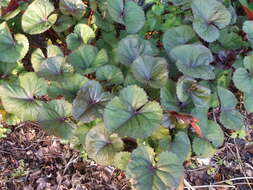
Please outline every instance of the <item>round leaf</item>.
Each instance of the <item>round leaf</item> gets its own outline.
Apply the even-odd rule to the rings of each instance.
[[[123,74],[119,68],[113,65],[106,65],[97,69],[96,73],[96,77],[97,79],[102,81],[106,81],[108,85],[113,85],[122,84],[124,82],[124,78]]]
[[[48,0],[34,0],[28,7],[24,13],[22,17],[22,27],[24,31],[25,32],[31,34],[39,34],[44,32],[47,30],[56,22],[57,18],[57,14],[53,14],[54,10],[55,10],[54,5]]]
[[[147,100],[147,96],[144,90],[137,86],[133,85],[134,86],[129,86],[125,88],[120,91],[120,95],[118,97],[114,97],[107,105],[105,109],[104,116],[105,127],[110,131],[117,133],[123,136],[129,136],[135,138],[144,138],[150,136],[153,132],[159,125],[162,118],[162,110],[160,106],[157,102],[152,102]]]
[[[0,94],[3,106],[7,112],[14,114],[19,117],[22,121],[26,121],[29,120],[33,121],[37,120],[38,115],[40,111],[40,110],[44,103],[42,101],[36,100],[35,96],[39,96],[44,95],[46,94],[47,84],[45,80],[37,77],[35,73],[27,73],[19,77],[19,84],[21,85],[13,84],[5,84],[1,86],[0,87]]]
[[[168,66],[167,62],[164,58],[147,56],[141,56],[135,60],[131,66],[132,72],[135,78],[144,85],[146,85],[153,88],[159,88],[163,87],[166,83],[168,79]]]
[[[195,78],[199,78],[207,80],[214,79],[215,75],[213,71],[213,67],[209,64],[213,61],[213,57],[212,54],[209,49],[202,45],[182,45],[173,49],[170,53],[171,57],[176,60],[176,65],[179,70],[180,71],[186,75]]]
[[[126,29],[128,33],[136,33],[140,30],[141,30],[144,25],[145,21],[145,16],[144,12],[141,7],[136,4],[136,3],[132,1],[118,0],[108,0],[108,10],[110,15],[114,21],[124,25],[126,26]]]
[[[69,76],[64,76],[64,78],[62,80],[58,81],[53,81],[47,91],[50,97],[56,98],[58,96],[64,96],[66,100],[68,100],[72,102],[75,98],[79,90],[88,80],[87,78],[77,73]]]
[[[123,64],[132,64],[134,60],[140,56],[147,55],[151,56],[155,56],[156,55],[156,51],[152,46],[152,45],[149,41],[142,39],[137,36],[133,35],[130,35],[120,41],[118,47],[117,51],[118,51],[120,62]]]
[[[87,134],[86,136],[85,145],[88,156],[93,159],[99,164],[108,165],[114,164],[114,158],[116,153],[122,151],[123,149],[123,142],[117,134],[111,134],[104,128],[103,124],[99,124],[91,129]]]
[[[98,51],[96,47],[89,45],[83,45],[79,47],[68,56],[68,62],[74,67],[76,71],[82,74],[87,74],[96,71],[97,68],[107,63],[108,61],[108,56],[105,50],[103,49],[99,51]]]
[[[70,50],[74,50],[80,46],[82,44],[86,44],[91,40],[95,38],[95,34],[91,28],[88,25],[84,24],[77,24],[74,29],[74,32],[68,35],[66,40],[68,47]]]
[[[187,25],[183,25],[169,29],[164,33],[163,38],[163,43],[164,47],[168,53],[174,48],[178,46],[186,44],[192,42],[196,37],[196,35],[194,31],[191,26]]]
[[[230,23],[231,19],[231,15],[228,9],[220,2],[216,0],[193,0],[192,3],[192,9],[194,17],[193,26],[194,29],[198,34],[201,38],[208,42],[212,42],[218,39],[219,35],[219,29],[223,29],[225,27]]]
[[[84,4],[82,0],[60,0],[59,7],[61,11],[64,15],[71,15],[77,18],[81,18],[86,12],[86,5]]]
[[[149,147],[145,146],[141,146],[134,150],[133,152],[127,168],[130,176],[134,181],[134,185],[137,190],[151,190],[155,189],[159,190],[163,190],[175,188],[179,185],[181,176],[183,175],[183,170],[182,163],[174,153],[168,152],[163,152],[156,157],[156,160],[153,150]]]
[[[46,104],[45,105],[41,110],[38,116],[38,123],[51,134],[54,135],[58,136],[65,139],[70,139],[73,135],[73,131],[74,125],[75,124],[70,121],[66,120],[70,117],[71,117],[72,109],[72,105],[69,103],[63,100],[53,100]]]
[[[4,22],[0,24],[0,62],[13,63],[20,60],[24,58],[27,53],[29,48],[29,44],[28,40],[24,35],[20,34],[18,34],[14,35],[14,38],[13,38],[11,33],[6,23],[7,22]]]
[[[73,114],[74,118],[83,122],[87,123],[92,121],[103,116],[103,110],[108,101],[111,99],[111,95],[107,92],[104,92],[101,85],[98,82],[94,81],[89,81],[79,90],[75,99],[73,103]]]

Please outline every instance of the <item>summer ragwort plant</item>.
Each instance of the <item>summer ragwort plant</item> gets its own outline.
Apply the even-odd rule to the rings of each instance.
[[[1,8],[0,29],[0,83],[1,113],[5,112],[3,119],[8,124],[27,121],[35,122],[51,134],[58,136],[85,151],[90,159],[94,159],[98,164],[114,165],[124,170],[132,180],[135,188],[141,190],[164,190],[173,188],[179,185],[184,173],[183,162],[193,154],[205,158],[215,153],[215,149],[223,144],[224,136],[222,128],[230,130],[240,130],[244,128],[244,117],[236,108],[238,101],[233,93],[236,87],[243,95],[246,112],[253,112],[253,55],[250,51],[253,44],[253,22],[236,13],[241,5],[239,1],[225,0],[57,0],[2,0],[0,4]],[[221,61],[221,56],[233,51],[236,55],[235,65]]]

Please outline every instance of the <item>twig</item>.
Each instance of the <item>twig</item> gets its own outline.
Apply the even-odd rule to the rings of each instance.
[[[186,187],[184,188],[187,188],[189,190],[194,190],[196,189],[192,187],[186,179],[184,179],[184,184]]]
[[[192,186],[194,189],[205,188],[219,187],[228,188],[234,188],[235,190],[236,186],[232,185],[204,185],[202,186]],[[186,186],[185,189],[187,188]]]
[[[243,174],[245,178],[246,182],[247,182],[250,189],[251,190],[253,190],[248,179],[246,174],[245,173],[241,164],[242,162],[239,152],[235,139],[234,138],[234,142],[236,150],[237,155],[239,162],[239,164],[241,171]]]
[[[246,178],[249,179],[253,179],[253,177],[237,177],[238,178],[234,178],[221,181],[213,183],[216,184],[218,184],[223,183],[229,181],[243,180],[245,179],[246,181]]]

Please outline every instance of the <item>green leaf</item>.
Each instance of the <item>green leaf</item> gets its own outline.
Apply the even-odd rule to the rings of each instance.
[[[179,70],[180,71],[186,75],[191,77],[194,78],[199,78],[207,80],[214,79],[215,75],[213,71],[213,67],[209,64],[213,61],[213,57],[212,54],[209,49],[202,45],[182,45],[173,49],[170,53],[171,57],[176,60],[176,65]]]
[[[244,22],[243,25],[243,30],[246,34],[247,38],[250,43],[253,43],[253,21],[248,20]]]
[[[194,29],[200,37],[204,40],[208,42],[212,42],[218,39],[220,31],[219,30],[224,28],[230,23],[231,19],[231,15],[228,9],[220,2],[216,0],[192,0],[192,9],[194,17],[193,26]]]
[[[127,32],[132,34],[135,33],[136,33],[142,29],[144,25],[145,21],[145,16],[144,12],[141,7],[136,4],[136,3],[132,1],[118,0],[108,0],[108,10],[111,17],[115,22],[125,25],[126,27]]]
[[[143,56],[139,56],[132,64],[131,66],[132,72],[134,76],[138,81],[144,85],[154,88],[159,88],[163,87],[166,83],[168,79],[168,65],[167,61],[163,58],[159,57]]]
[[[84,74],[88,74],[94,72],[95,72],[98,67],[102,66],[108,62],[108,56],[105,50],[103,49],[102,48],[99,52],[98,49],[96,47],[89,45],[83,45],[79,47],[69,55],[67,59],[69,63],[73,66],[78,73]]]
[[[176,83],[174,81],[170,80],[168,80],[166,84],[162,89],[161,87],[160,96],[161,100],[161,104],[165,110],[178,111],[179,111],[179,105],[180,103],[178,99],[177,100],[176,89]]]
[[[12,0],[2,0],[0,3],[0,7],[7,7],[11,1]]]
[[[148,55],[150,56],[154,56],[156,55],[156,51],[155,49],[149,41],[142,39],[137,36],[133,35],[129,35],[121,40],[119,43],[117,51],[119,55],[118,54],[121,63],[124,64],[129,65],[127,64],[132,64],[136,58],[137,59],[140,56]]]
[[[200,108],[199,107],[192,110],[192,115],[194,116],[199,120],[198,124],[204,137],[208,140],[217,148],[221,146],[223,146],[222,145],[224,141],[224,135],[223,131],[219,125],[215,122],[211,120],[208,120],[208,107]]]
[[[253,112],[253,97],[251,93],[244,93],[244,105],[247,111],[249,112]]]
[[[93,21],[98,27],[99,28],[107,32],[112,32],[114,30],[114,26],[112,21],[109,17],[108,19],[109,16],[108,15],[110,14],[106,13],[107,14],[103,13],[103,16],[101,15],[97,12],[95,12],[92,18]]]
[[[64,96],[66,100],[70,101],[72,102],[75,98],[79,90],[88,80],[87,78],[77,73],[69,76],[64,76],[64,78],[62,80],[58,81],[53,81],[47,91],[49,96],[55,98],[58,96]]]
[[[78,19],[79,19],[84,16],[85,12],[86,14],[86,9],[87,9],[85,4],[84,4],[82,0],[60,0],[59,5],[59,7],[61,11],[64,15],[70,15],[77,18]]]
[[[73,137],[73,131],[74,125],[75,124],[70,121],[68,121],[68,118],[71,117],[72,113],[72,105],[69,103],[63,100],[53,100],[44,105],[44,106],[40,111],[38,117],[38,123],[46,130],[51,134],[54,135],[58,136],[64,139],[69,139]]]
[[[101,85],[97,82],[92,80],[86,83],[85,83],[83,87],[79,90],[75,99],[73,103],[73,114],[74,118],[83,122],[86,123],[90,122],[94,120],[103,116],[103,111],[108,101],[110,101],[111,97],[111,96],[108,92],[104,92]]]
[[[122,170],[126,170],[127,168],[128,163],[130,159],[131,153],[129,152],[119,152],[118,154],[117,152],[114,158],[114,162],[113,164],[118,168]]]
[[[25,11],[22,17],[22,27],[24,31],[25,32],[33,35],[34,34],[39,34],[44,32],[47,30],[56,22],[57,18],[57,14],[53,13],[55,9],[53,4],[48,0],[34,0],[28,7]]]
[[[210,157],[214,155],[216,151],[211,144],[207,141],[206,141],[203,139],[196,137],[193,139],[193,143],[192,146],[193,150],[197,156],[205,158],[206,157]]]
[[[37,72],[38,76],[42,77],[48,80],[55,80],[55,81],[63,79],[66,74],[70,74],[73,73],[73,67],[65,62],[65,58],[60,56],[56,56],[45,59],[42,63],[41,63]]]
[[[236,70],[233,75],[233,81],[236,87],[240,90],[247,93],[251,93],[253,90],[253,55],[250,55],[245,57],[243,63],[245,68],[240,68],[236,69]]]
[[[60,15],[57,20],[53,26],[53,29],[57,32],[62,32],[68,29],[75,24],[75,22],[73,18],[69,16],[64,15]]]
[[[84,24],[77,24],[74,29],[74,32],[68,35],[66,40],[68,48],[73,51],[73,50],[77,49],[80,45],[85,44],[86,44],[90,41],[95,38],[95,34],[93,30],[88,25]]]
[[[222,87],[218,87],[218,94],[221,106],[221,111],[220,120],[221,122],[226,128],[234,130],[240,130],[244,125],[243,117],[240,112],[238,112],[235,108],[237,101],[233,93],[226,89]]]
[[[44,103],[43,102],[36,99],[35,96],[41,96],[46,94],[47,84],[47,82],[43,79],[37,77],[35,73],[27,73],[19,77],[19,85],[17,84],[5,84],[1,86],[0,87],[0,94],[2,102],[3,105],[5,110],[10,113],[14,114],[19,117],[22,121],[26,121],[29,120],[34,121],[36,120],[41,108],[42,107]]]
[[[11,73],[14,69],[18,67],[18,64],[16,63],[4,63],[0,62],[0,78],[2,78],[2,79],[11,74]]]
[[[172,142],[169,150],[177,155],[178,159],[182,162],[184,162],[188,157],[191,151],[191,146],[190,141],[186,133],[181,131],[177,132]]]
[[[18,61],[24,58],[27,53],[29,48],[29,44],[28,40],[25,35],[19,34],[15,34],[13,37],[6,22],[4,22],[0,24],[0,62],[13,63]]]
[[[177,83],[176,92],[177,92],[177,96],[181,102],[186,102],[191,98],[196,106],[199,107],[205,107],[209,105],[209,102],[211,97],[211,93],[210,89],[207,88],[198,84],[196,80],[193,79],[188,77],[183,76],[181,77],[180,77]]]
[[[123,136],[129,136],[135,138],[144,138],[150,136],[153,132],[159,125],[162,118],[162,110],[160,106],[157,102],[153,101],[148,101],[147,96],[144,90],[138,86],[132,85],[134,86],[129,86],[121,90],[119,96],[112,99],[107,105],[105,109],[104,116],[105,127],[110,131],[119,134]]]
[[[194,31],[191,26],[187,25],[182,25],[180,26],[168,29],[164,34],[163,37],[163,43],[164,47],[168,53],[174,48],[181,45],[187,44],[192,42],[196,39],[196,35]]]
[[[115,85],[122,84],[124,82],[124,78],[123,74],[119,68],[113,65],[106,65],[97,69],[96,73],[96,77],[98,80],[105,81],[107,85]]]
[[[179,185],[181,176],[183,176],[183,170],[182,163],[175,154],[167,151],[162,153],[155,157],[155,154],[151,148],[146,146],[141,146],[134,150],[133,152],[127,168],[129,174],[131,178],[133,178],[134,183],[134,187],[138,190],[155,190],[153,189],[162,190],[175,188]]]
[[[104,127],[103,124],[99,124],[91,129],[87,134],[86,137],[85,146],[89,157],[95,160],[98,164],[109,165],[114,164],[114,160],[115,154],[123,150],[123,142],[117,134],[112,134],[107,131]]]

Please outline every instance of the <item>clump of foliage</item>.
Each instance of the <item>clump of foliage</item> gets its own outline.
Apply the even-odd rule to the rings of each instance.
[[[233,131],[244,129],[244,118],[236,107],[238,100],[231,90],[237,88],[243,95],[246,112],[253,112],[253,55],[250,51],[253,43],[253,22],[236,11],[241,8],[241,3],[230,0],[58,0],[2,0],[0,4],[1,8],[0,31],[0,84],[1,110],[5,110],[11,117],[17,117],[20,122],[29,121],[35,122],[50,133],[76,145],[87,153],[88,157],[100,164],[112,164],[126,171],[127,175],[133,179],[133,186],[140,190],[169,189],[178,186],[183,175],[183,162],[193,154],[203,157],[215,153],[215,149],[221,146],[224,140],[223,128]],[[230,52],[235,53],[234,60],[228,62],[222,58]]]

